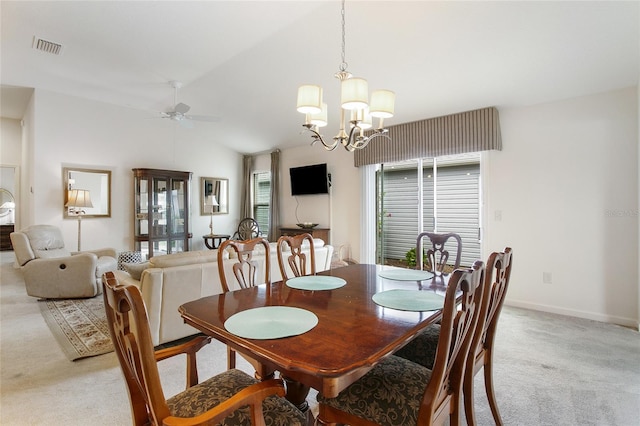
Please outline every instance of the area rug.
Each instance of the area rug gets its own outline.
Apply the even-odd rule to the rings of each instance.
[[[40,310],[48,326],[64,353],[71,361],[103,354],[114,351],[108,328],[102,295],[89,299],[39,300]]]

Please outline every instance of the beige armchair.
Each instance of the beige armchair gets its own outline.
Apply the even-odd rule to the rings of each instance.
[[[33,225],[22,230],[11,233],[10,236],[17,262],[23,272],[27,294],[36,297],[50,299],[93,297],[101,293],[102,289],[101,281],[103,273],[117,270],[116,254],[115,250],[110,248],[74,253],[68,251],[64,246],[64,242],[60,229],[51,225]]]

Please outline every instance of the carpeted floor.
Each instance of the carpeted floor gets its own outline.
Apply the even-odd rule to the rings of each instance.
[[[609,324],[507,307],[504,311],[499,324],[495,360],[495,384],[497,397],[505,425],[526,426],[588,425],[599,426],[638,426],[640,417],[640,334],[633,330]],[[0,252],[0,425],[8,426],[63,424],[68,425],[131,425],[127,394],[115,354],[111,353],[69,362],[52,335],[39,311],[38,302],[26,295],[21,277],[11,266],[13,252]],[[159,367],[166,396],[170,396],[182,390],[185,382],[185,362],[183,357],[160,362]],[[202,379],[225,370],[226,352],[224,345],[216,342],[203,348],[199,357],[199,374]],[[478,422],[481,426],[493,424],[484,393],[482,377],[478,373],[475,385]],[[238,367],[251,374],[253,369],[239,356]],[[309,395],[309,402],[313,404],[315,393]]]

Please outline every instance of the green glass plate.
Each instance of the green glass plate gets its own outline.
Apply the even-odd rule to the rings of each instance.
[[[332,276],[316,275],[309,276],[304,276],[292,278],[286,281],[286,285],[291,288],[306,290],[331,290],[339,288],[345,285],[346,281],[341,278]]]
[[[385,269],[379,272],[380,277],[392,280],[405,281],[420,281],[427,280],[433,278],[433,273],[428,271],[417,270],[397,268],[391,269]]]
[[[428,311],[440,309],[444,306],[444,297],[429,291],[394,289],[374,294],[371,299],[377,304],[384,307],[400,310],[409,311]]]
[[[312,312],[300,308],[280,306],[269,306],[250,309],[236,313],[227,319],[224,324],[225,329],[231,333],[244,338],[257,339],[275,339],[293,336],[305,333],[315,327],[318,322],[317,316]]]

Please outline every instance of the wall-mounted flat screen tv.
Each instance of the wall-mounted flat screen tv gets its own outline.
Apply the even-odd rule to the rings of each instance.
[[[327,194],[329,189],[329,182],[326,163],[312,165],[299,167],[294,167],[289,169],[291,182],[291,196],[317,194]]]

